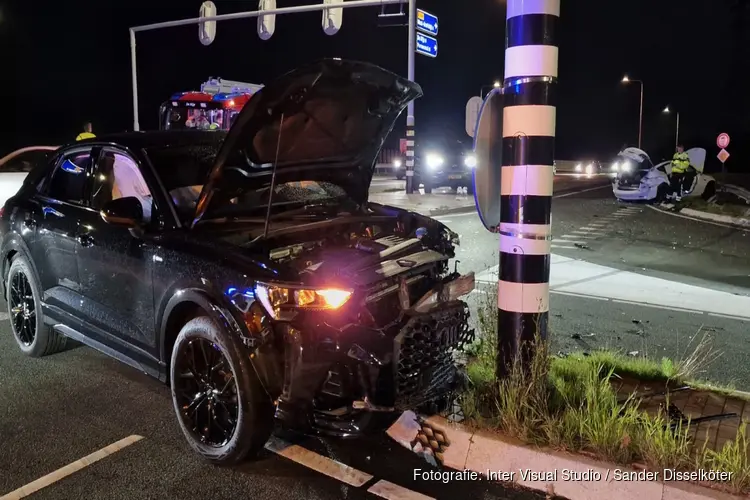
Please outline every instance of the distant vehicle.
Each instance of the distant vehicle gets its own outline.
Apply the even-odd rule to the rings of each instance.
[[[159,129],[164,130],[194,129],[211,130],[228,130],[244,106],[255,93],[264,86],[261,85],[212,78],[201,85],[201,91],[182,92],[173,95],[170,100],[163,103],[160,108]]]
[[[423,185],[425,194],[432,193],[433,188],[448,187],[454,190],[461,187],[467,188],[467,193],[472,194],[474,189],[473,178],[473,171],[477,164],[476,157],[471,149],[459,141],[439,140],[433,140],[417,146],[415,154],[414,177],[415,186]],[[405,158],[399,157],[394,160],[393,165],[396,177],[400,180],[405,178]]]
[[[4,205],[6,201],[17,193],[22,186],[28,174],[36,163],[44,160],[50,156],[52,152],[59,148],[56,146],[33,146],[20,149],[13,152],[0,159],[0,206]]]
[[[231,131],[152,131],[103,136],[66,145],[36,163],[27,182],[0,210],[0,264],[12,335],[22,353],[36,358],[62,350],[70,337],[171,385],[172,410],[190,447],[210,462],[229,465],[262,451],[276,423],[298,431],[342,437],[360,437],[374,424],[405,411],[433,414],[446,409],[467,380],[455,355],[474,340],[466,297],[475,287],[474,273],[459,275],[452,262],[459,236],[434,218],[367,200],[376,160],[390,130],[409,102],[423,94],[418,84],[373,65],[336,59],[307,65],[287,74],[260,91],[241,112]],[[122,411],[139,412],[141,402],[123,402]]]
[[[583,161],[576,164],[574,169],[575,173],[590,175],[594,175],[602,172],[602,166],[600,162],[596,160],[590,160],[588,161]]]
[[[613,193],[618,200],[631,201],[639,200],[661,202],[666,199],[671,190],[669,176],[671,172],[671,161],[664,161],[654,166],[646,151],[636,148],[626,148],[618,154],[617,158],[611,167],[616,176],[613,180]],[[686,174],[692,178],[691,189],[682,197],[702,197],[709,200],[716,192],[716,183],[713,177],[703,173],[706,155],[706,150],[702,148],[693,148],[687,151],[690,161],[690,166]]]

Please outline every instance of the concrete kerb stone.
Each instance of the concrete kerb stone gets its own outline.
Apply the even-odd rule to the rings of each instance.
[[[719,222],[745,228],[750,228],[750,219],[742,217],[737,217],[719,214],[714,214],[709,212],[701,211],[689,208],[682,208],[679,212],[684,215],[707,220],[715,222]]]
[[[451,444],[444,453],[443,465],[460,471],[470,470],[488,477],[488,473],[499,474],[513,472],[512,483],[551,495],[557,495],[577,500],[630,500],[634,498],[668,500],[734,500],[745,498],[691,483],[666,483],[662,481],[635,481],[617,480],[616,471],[624,473],[637,473],[636,469],[601,462],[582,456],[534,447],[485,431],[475,431],[463,425],[451,422],[439,416],[432,416],[425,419],[434,428],[443,430],[449,436]],[[522,476],[521,471],[528,470],[543,476],[534,478]]]

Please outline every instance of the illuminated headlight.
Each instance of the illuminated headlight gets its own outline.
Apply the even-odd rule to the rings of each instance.
[[[426,163],[428,167],[432,169],[440,167],[443,164],[444,160],[442,156],[435,154],[428,154],[426,157]]]
[[[586,170],[586,174],[593,174],[594,170],[593,164],[588,164],[586,167],[585,172]]]
[[[578,172],[582,172],[583,169],[581,164],[577,164],[575,167],[575,171]]]
[[[629,162],[623,162],[620,166],[621,171],[624,172],[630,172],[632,169],[632,164]]]
[[[351,298],[353,291],[333,288],[319,289],[313,289],[295,288],[269,284],[257,283],[255,294],[270,316],[276,319],[284,319],[284,312],[294,312],[294,310],[337,310]]]
[[[393,166],[396,168],[400,168],[402,165],[402,161],[400,159],[396,159],[395,161],[394,159]]]
[[[611,167],[611,170],[615,172],[617,172],[618,171],[620,166],[619,163],[620,162],[614,162]]]
[[[475,168],[477,164],[477,161],[475,156],[473,155],[469,155],[464,158],[464,165],[467,167],[471,168]]]

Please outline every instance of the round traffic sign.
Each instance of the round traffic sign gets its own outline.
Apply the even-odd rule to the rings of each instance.
[[[722,149],[727,147],[730,143],[730,139],[729,135],[725,133],[721,133],[717,138],[717,146]]]

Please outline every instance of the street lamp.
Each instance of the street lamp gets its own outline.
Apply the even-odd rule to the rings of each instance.
[[[490,85],[485,85],[480,88],[480,95],[479,93],[480,98],[483,98],[483,94],[484,90],[485,89],[490,87]],[[493,88],[498,88],[501,86],[501,82],[497,81],[495,81],[492,85]]]
[[[680,118],[680,114],[678,110],[676,113],[676,130],[675,149],[679,144],[679,132]],[[671,113],[669,106],[668,106],[664,108],[663,113],[667,114]]]
[[[634,80],[630,79],[626,74],[622,79],[622,83],[626,84],[633,83],[639,83],[641,91],[640,92],[640,101],[639,124],[639,129],[638,148],[641,149],[642,137],[643,108],[644,85],[642,80]]]

